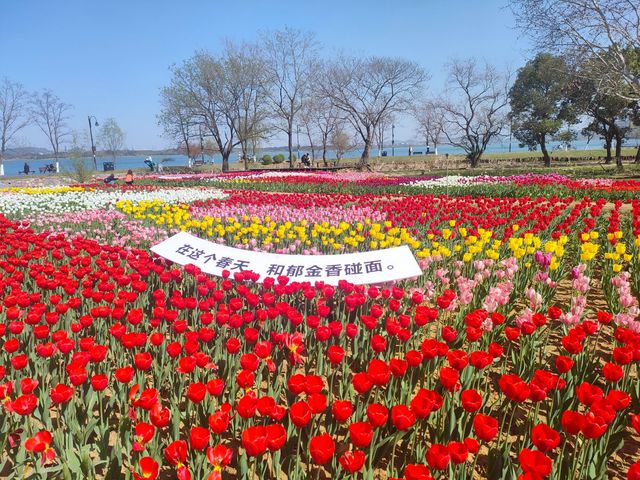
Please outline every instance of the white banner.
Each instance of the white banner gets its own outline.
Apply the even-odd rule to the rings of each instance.
[[[355,284],[376,284],[418,276],[422,273],[408,245],[381,250],[332,255],[296,255],[267,253],[234,248],[204,240],[185,232],[181,232],[150,249],[157,254],[180,265],[192,264],[198,266],[203,272],[220,276],[225,269],[232,273],[240,271],[250,270],[260,275],[260,283],[266,277],[288,276],[291,281],[308,282],[322,281],[335,286],[340,279]]]

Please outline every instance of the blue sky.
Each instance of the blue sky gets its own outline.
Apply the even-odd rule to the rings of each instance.
[[[196,49],[207,49],[215,53],[225,38],[250,41],[255,39],[259,31],[287,26],[315,32],[327,56],[339,51],[367,55],[400,56],[416,61],[427,69],[432,77],[427,87],[432,91],[440,90],[444,81],[444,64],[452,57],[477,57],[515,70],[527,60],[528,44],[513,28],[513,19],[503,0],[296,0],[245,0],[241,1],[215,0],[12,0],[5,2],[0,20],[0,75],[21,83],[30,90],[50,89],[73,107],[71,126],[82,132],[87,128],[87,114],[95,115],[99,120],[114,117],[127,134],[126,145],[135,149],[169,147],[156,122],[159,89],[170,81],[169,66],[188,58]],[[46,146],[46,138],[34,127],[21,132],[20,143],[32,146]],[[413,127],[410,121],[402,121],[396,131],[398,139],[413,138]],[[272,143],[282,144],[277,137]]]

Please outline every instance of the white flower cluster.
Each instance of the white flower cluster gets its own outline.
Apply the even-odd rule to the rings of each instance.
[[[213,182],[217,182],[239,180],[251,180],[267,178],[280,178],[284,179],[292,177],[312,177],[322,175],[324,172],[306,172],[297,170],[293,172],[269,171],[258,172],[234,176],[226,175],[217,175],[207,178],[208,181]]]
[[[461,176],[457,176],[447,176],[438,178],[434,178],[422,180],[417,180],[409,183],[407,185],[425,188],[448,187],[465,187],[476,183],[475,177]]]
[[[189,203],[200,200],[215,199],[224,199],[227,195],[219,190],[207,188],[172,188],[170,189],[120,191],[118,190],[75,191],[56,193],[28,194],[24,193],[0,193],[0,212],[8,216],[17,217],[42,213],[65,213],[93,209],[112,209],[117,201],[128,200],[135,202],[159,200],[168,203]]]

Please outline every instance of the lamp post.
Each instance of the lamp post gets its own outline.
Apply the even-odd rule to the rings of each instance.
[[[299,137],[300,131],[300,127],[301,126],[297,125],[297,160],[301,159],[300,158],[300,142]]]
[[[200,137],[201,155],[201,159],[204,165],[204,140],[202,130],[200,126]]]
[[[92,130],[92,123],[91,119],[93,118],[94,122],[95,122],[93,126],[97,127],[100,125],[99,124],[95,116],[94,116],[89,115],[88,118],[89,127],[92,152],[94,168],[94,170],[97,170],[96,149],[94,142],[94,140]]]
[[[392,124],[392,157],[395,156],[395,151],[394,147],[395,143],[395,139],[394,134],[395,126],[396,125]]]

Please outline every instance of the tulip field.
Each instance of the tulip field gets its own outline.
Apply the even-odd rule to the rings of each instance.
[[[146,176],[131,186],[85,185],[0,189],[0,478],[15,479],[350,479],[523,479],[640,479],[640,198],[640,180],[573,180],[559,175],[503,177],[400,177],[355,173],[270,173]],[[407,245],[423,270],[420,277],[376,285],[328,284],[298,281],[285,275],[265,279],[232,264],[221,278],[202,273],[194,264],[181,267],[151,253],[150,247],[181,231],[236,248],[275,253],[313,255],[369,251]]]

